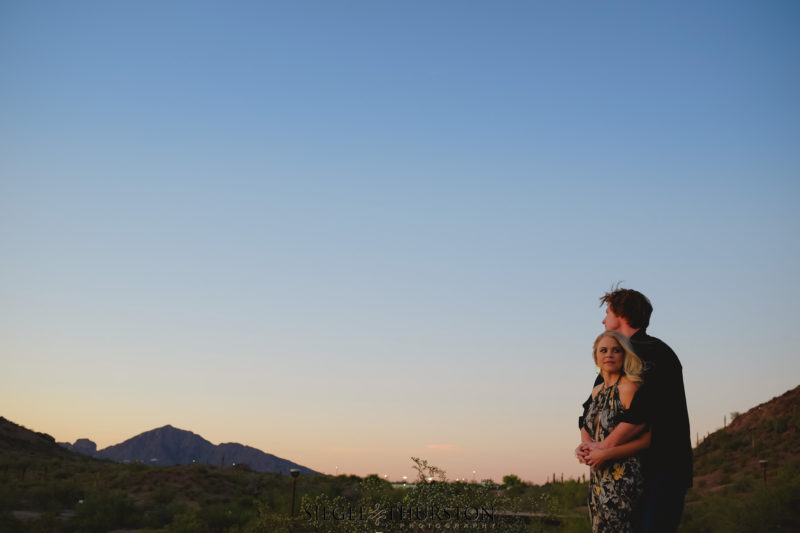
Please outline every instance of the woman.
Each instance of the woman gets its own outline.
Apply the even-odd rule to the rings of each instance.
[[[581,431],[582,442],[603,440],[616,426],[621,415],[628,408],[642,381],[643,364],[634,352],[627,337],[615,331],[605,331],[594,341],[593,358],[603,378],[603,382],[594,388],[583,418]],[[639,458],[631,454],[631,447],[621,446],[606,450],[598,449],[579,455],[579,459],[591,466],[589,493],[589,508],[593,532],[632,532],[633,510],[643,490],[643,480]]]

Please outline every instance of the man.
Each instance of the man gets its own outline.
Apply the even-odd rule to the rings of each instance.
[[[673,351],[662,341],[646,333],[652,311],[650,301],[638,291],[617,288],[601,297],[601,305],[606,304],[606,316],[603,321],[606,330],[617,331],[630,338],[634,351],[642,360],[645,366],[644,383],[614,431],[602,442],[592,442],[584,430],[583,441],[576,451],[579,460],[593,467],[600,466],[604,461],[641,452],[645,484],[642,506],[642,530],[646,533],[676,531],[681,517],[686,491],[692,484],[692,449],[681,363]],[[599,377],[596,386],[603,378]]]

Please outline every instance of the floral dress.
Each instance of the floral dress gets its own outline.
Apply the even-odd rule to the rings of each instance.
[[[643,477],[639,458],[635,456],[607,462],[600,468],[591,469],[588,501],[593,533],[620,533],[632,531],[633,510],[643,491]],[[604,439],[616,427],[619,417],[624,410],[619,397],[618,381],[610,387],[603,387],[591,401],[584,419],[584,428],[597,441]]]

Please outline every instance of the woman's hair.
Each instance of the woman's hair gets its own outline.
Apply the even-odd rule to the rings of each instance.
[[[644,367],[642,361],[635,353],[628,338],[622,334],[616,331],[605,331],[598,336],[594,342],[592,353],[595,364],[597,364],[596,352],[599,341],[605,336],[609,336],[615,339],[622,348],[624,352],[623,372],[630,381],[637,383],[643,383],[642,375]]]

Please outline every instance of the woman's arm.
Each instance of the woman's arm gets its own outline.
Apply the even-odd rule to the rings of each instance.
[[[639,437],[624,444],[610,448],[593,448],[583,456],[583,462],[593,468],[599,468],[607,461],[625,458],[634,455],[639,452],[650,447],[651,437],[650,430],[639,436]]]
[[[588,451],[586,445],[594,442],[592,437],[584,425],[584,421],[592,401],[602,386],[597,384],[593,389],[588,399],[582,405],[584,409],[582,414],[579,418],[579,424],[581,436],[581,442],[575,450],[575,454],[580,464],[586,464],[584,456]]]

